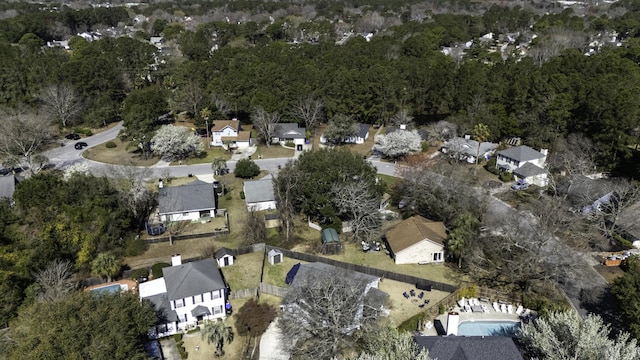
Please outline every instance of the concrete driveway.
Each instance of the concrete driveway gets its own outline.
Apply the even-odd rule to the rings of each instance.
[[[260,347],[259,360],[287,360],[291,357],[282,349],[281,340],[281,333],[279,329],[276,324],[277,324],[278,319],[275,319],[270,325],[263,335],[261,336]]]

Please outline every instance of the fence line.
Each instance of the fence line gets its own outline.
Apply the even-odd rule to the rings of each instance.
[[[208,237],[215,236],[226,235],[230,233],[228,226],[227,228],[222,230],[203,233],[193,234],[179,235],[173,236],[173,241],[193,239]],[[149,244],[164,242],[169,242],[169,237],[160,237],[158,238],[152,238],[144,240]]]
[[[246,298],[251,297],[256,297],[258,296],[259,288],[257,287],[255,288],[244,288],[246,289],[233,290],[229,292],[228,297],[230,299]]]
[[[259,285],[259,289],[260,293],[264,293],[284,298],[288,291],[288,289],[277,286],[276,285],[268,284],[261,282]]]

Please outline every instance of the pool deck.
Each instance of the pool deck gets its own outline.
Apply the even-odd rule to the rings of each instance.
[[[479,312],[463,312],[458,306],[454,307],[453,311],[459,313],[459,322],[472,321],[520,321],[520,316],[514,313],[512,314],[500,312],[496,312],[492,307],[491,304],[488,304],[489,312],[485,313]],[[420,335],[429,336],[439,336],[435,326],[433,326],[429,329],[424,328]],[[448,314],[446,313],[436,317],[435,322],[439,321],[445,330],[447,327],[447,322]]]
[[[100,284],[88,287],[83,290],[86,291],[90,291],[97,288],[100,288],[116,284],[124,285],[128,285],[127,286],[128,291],[137,291],[137,285],[138,285],[136,281],[128,279],[124,279],[116,281],[113,282]]]

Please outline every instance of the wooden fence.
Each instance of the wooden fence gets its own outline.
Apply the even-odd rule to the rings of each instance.
[[[254,288],[250,288],[235,290],[231,291],[228,296],[229,299],[235,299],[257,297],[262,293],[268,294],[276,296],[283,298],[287,294],[288,289],[276,286],[277,285],[266,284],[261,282],[258,287]]]
[[[267,284],[261,282],[259,286],[259,291],[260,293],[264,293],[284,298],[288,291],[288,289],[287,288],[283,288],[275,285]]]
[[[228,295],[228,299],[237,299],[242,298],[257,297],[258,295],[259,288],[250,288],[246,289],[232,290]]]

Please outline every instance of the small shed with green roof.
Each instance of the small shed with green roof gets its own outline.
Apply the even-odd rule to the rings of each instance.
[[[322,249],[322,254],[337,254],[342,253],[343,247],[339,239],[338,234],[336,230],[332,228],[326,228],[321,231]]]

